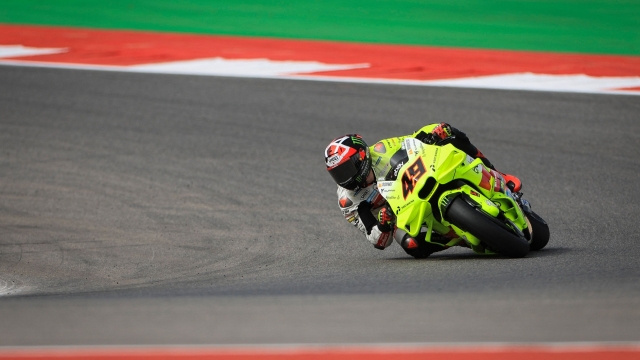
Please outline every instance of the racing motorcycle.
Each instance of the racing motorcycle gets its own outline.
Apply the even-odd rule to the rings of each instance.
[[[530,250],[541,250],[549,241],[549,229],[547,223],[531,209],[530,203],[522,197],[522,193],[513,193],[499,173],[486,167],[480,159],[475,159],[450,144],[436,146],[426,144],[414,138],[406,138],[401,151],[406,151],[406,155],[398,165],[399,169],[394,177],[378,181],[378,191],[386,200],[396,216],[396,225],[414,237],[421,232],[426,232],[425,241],[430,242],[434,231],[450,242],[443,245],[447,247],[457,245],[468,246],[477,254],[500,254],[516,258],[526,256]]]

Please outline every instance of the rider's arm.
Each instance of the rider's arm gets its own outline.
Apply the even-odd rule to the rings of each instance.
[[[365,200],[355,204],[349,195],[348,190],[338,187],[339,206],[346,220],[354,226],[364,234],[368,241],[372,243],[376,248],[381,249],[388,247],[393,241],[393,229],[388,225],[384,225],[380,224],[373,214],[371,203]]]
[[[457,148],[463,151],[469,155],[475,158],[480,158],[487,167],[494,169],[494,167],[491,163],[478,148],[473,145],[465,133],[453,127],[451,127],[454,137],[451,143]]]
[[[442,145],[450,143],[470,156],[476,158],[480,158],[487,167],[494,169],[494,167],[491,163],[482,153],[479,149],[472,144],[466,134],[458,129],[446,123],[444,123],[427,125],[415,132],[412,136],[428,144]]]
[[[362,201],[358,207],[357,212],[361,220],[362,225],[365,227],[365,234],[368,240],[378,249],[382,250],[391,245],[393,238],[393,228],[387,224],[380,224],[376,218],[372,213],[372,207],[370,203],[366,201]]]

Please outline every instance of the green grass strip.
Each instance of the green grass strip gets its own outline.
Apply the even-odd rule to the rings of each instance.
[[[480,48],[611,54],[640,55],[640,1],[608,0],[498,1],[494,0],[475,1],[471,0],[323,0],[284,0],[106,0],[100,1],[78,0],[2,0],[0,7],[0,23],[33,24],[116,29],[126,29],[192,33],[343,41]]]

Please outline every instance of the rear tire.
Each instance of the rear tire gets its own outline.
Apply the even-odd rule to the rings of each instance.
[[[546,222],[538,215],[532,211],[529,213],[525,213],[526,216],[530,223],[532,227],[532,233],[533,237],[530,244],[530,251],[536,251],[540,250],[546,246],[549,242],[550,234],[549,228]]]
[[[500,254],[515,258],[521,258],[528,254],[530,245],[525,239],[521,238],[508,230],[506,225],[500,225],[498,219],[491,218],[487,215],[477,210],[466,202],[460,195],[452,201],[444,217],[450,222],[475,236],[492,250]]]

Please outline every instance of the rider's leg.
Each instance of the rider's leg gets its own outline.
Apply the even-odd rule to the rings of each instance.
[[[458,148],[474,158],[480,158],[486,166],[500,173],[503,177],[508,187],[515,192],[519,192],[522,187],[521,181],[515,176],[498,171],[484,154],[472,144],[465,133],[455,128],[451,127],[452,132],[455,136],[451,142],[454,146]]]
[[[498,171],[484,155],[483,153],[472,144],[465,133],[457,129],[446,123],[428,125],[418,130],[413,136],[422,141],[428,144],[445,145],[443,144],[451,143],[457,148],[463,151],[474,158],[480,158],[487,167],[500,173],[511,190],[516,192],[520,191],[522,186],[521,182],[517,177]]]

